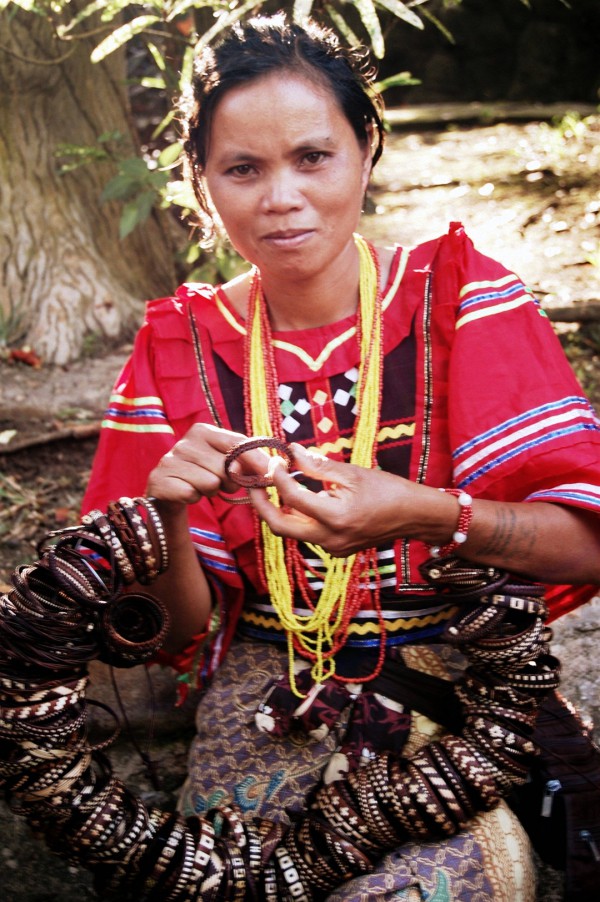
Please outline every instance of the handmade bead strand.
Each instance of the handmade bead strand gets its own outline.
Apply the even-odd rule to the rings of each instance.
[[[269,593],[288,638],[290,682],[296,692],[293,668],[295,651],[313,661],[313,677],[317,683],[335,674],[335,653],[345,642],[350,620],[359,608],[364,594],[373,591],[374,605],[379,612],[379,584],[375,549],[343,558],[333,558],[319,546],[308,544],[309,549],[323,561],[325,570],[324,583],[318,601],[313,604],[306,584],[305,567],[296,543],[276,537],[264,522],[260,524],[260,558]],[[383,322],[377,259],[374,250],[357,234],[355,240],[360,263],[358,324],[360,359],[357,398],[357,414],[350,460],[354,465],[370,468],[375,465],[382,379],[383,351]],[[249,300],[245,377],[244,382],[248,432],[252,435],[274,436],[285,440],[278,400],[278,382],[267,307],[261,288],[259,272],[255,272]],[[300,616],[294,612],[295,587],[311,609],[310,615]],[[268,491],[272,503],[279,505],[277,492],[270,487]],[[384,622],[380,615],[381,647],[385,645]],[[376,587],[371,591],[368,579],[373,574]],[[377,670],[384,658],[381,651]]]

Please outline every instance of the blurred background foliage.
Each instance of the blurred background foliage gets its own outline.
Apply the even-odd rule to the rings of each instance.
[[[183,222],[192,223],[197,203],[181,172],[181,145],[176,131],[177,100],[190,83],[194,53],[214,41],[235,22],[262,12],[274,12],[281,4],[194,0],[151,0],[142,4],[128,0],[93,0],[85,5],[67,0],[0,0],[0,9],[9,15],[17,8],[33,16],[43,17],[52,31],[58,55],[69,54],[75,42],[92,37],[95,42],[89,58],[91,67],[122,48],[126,48],[128,57],[128,83],[133,102],[151,109],[154,120],[158,111],[163,112],[158,122],[145,122],[141,115],[140,154],[134,158],[125,154],[123,136],[117,131],[101,134],[94,145],[60,144],[56,149],[58,171],[65,176],[80,167],[111,159],[116,162],[117,172],[106,184],[99,201],[117,201],[122,204],[119,233],[122,240],[148,218],[155,207],[174,208]],[[351,45],[368,44],[377,60],[385,56],[385,33],[394,18],[420,30],[429,21],[451,41],[450,33],[427,5],[429,0],[345,0],[319,3],[308,0],[297,0],[288,6],[295,20],[301,22],[312,15],[332,26]],[[229,279],[235,272],[239,261],[223,241],[206,254],[192,235],[178,250],[178,258],[189,280]],[[377,84],[380,91],[418,83],[407,71],[389,74]],[[461,0],[444,0],[443,7],[454,5]],[[159,95],[149,100],[148,93]]]
[[[297,0],[290,4],[212,0],[147,0],[143,4],[132,0],[95,0],[85,3],[69,0],[0,0],[0,11],[10,17],[18,9],[45,20],[52,33],[58,59],[69,55],[78,41],[93,39],[90,67],[124,47],[127,53],[129,93],[140,114],[139,156],[129,156],[121,133],[114,131],[100,134],[93,145],[60,144],[56,149],[58,171],[64,176],[80,167],[112,159],[118,170],[107,182],[99,201],[118,201],[121,205],[119,232],[121,240],[149,218],[154,208],[172,209],[184,223],[191,223],[197,204],[179,169],[181,148],[176,129],[177,99],[189,84],[194,52],[219,38],[220,34],[235,22],[262,12],[272,12],[283,6],[300,22],[312,15],[335,29],[351,45],[368,44],[377,60],[386,60],[385,74],[376,85],[382,92],[421,84],[408,70],[392,71],[395,59],[402,55],[394,29],[398,22],[422,32],[426,26],[434,31],[433,40],[451,45],[456,43],[453,28],[461,23],[454,15],[466,0],[332,0],[328,2]],[[220,244],[207,256],[193,236],[177,249],[178,261],[189,279],[227,279],[234,273],[238,262],[225,244]],[[531,0],[514,0],[525,9],[531,9]],[[386,59],[386,46],[392,34],[393,49]],[[550,0],[570,10],[569,0]],[[401,32],[400,45],[406,45],[406,31]],[[143,108],[151,110],[151,121],[144,116]]]
[[[170,220],[177,277],[190,281],[227,280],[237,272],[239,260],[223,239],[209,253],[199,244],[195,223],[196,201],[182,173],[176,101],[189,84],[196,50],[217,40],[224,29],[249,16],[283,8],[300,22],[310,15],[333,27],[350,45],[368,44],[379,65],[379,87],[393,105],[424,101],[521,99],[528,90],[539,100],[576,99],[596,100],[600,81],[598,54],[599,0],[459,0],[296,0],[292,3],[212,0],[91,0],[0,0],[0,36],[10,35],[11,23],[18,15],[42,20],[51,37],[44,59],[18,59],[21,65],[61,64],[85,44],[88,70],[80,78],[93,89],[93,70],[119,54],[125,57],[126,88],[134,137],[118,128],[104,130],[91,142],[59,141],[53,149],[57,173],[67,181],[84,168],[108,164],[98,203],[118,208],[118,235],[122,242],[158,214]],[[10,308],[0,306],[0,330],[11,328],[13,337],[21,333],[27,316],[13,304]],[[548,24],[543,41],[529,30],[535,20]],[[0,42],[0,53],[19,55]]]

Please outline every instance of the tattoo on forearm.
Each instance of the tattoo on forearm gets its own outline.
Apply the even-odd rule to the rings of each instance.
[[[493,530],[488,540],[482,549],[482,553],[487,554],[501,554],[506,553],[511,541],[515,525],[515,519],[514,512],[500,507],[496,513],[496,519]]]
[[[532,521],[526,520],[519,523],[515,511],[509,508],[499,506],[496,512],[496,518],[493,530],[481,551],[482,554],[499,555],[511,554],[523,556],[530,552],[535,540],[535,532]]]

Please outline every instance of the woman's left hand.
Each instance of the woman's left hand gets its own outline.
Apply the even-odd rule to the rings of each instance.
[[[296,468],[308,477],[326,483],[320,492],[307,491],[281,464],[272,469],[273,484],[278,491],[283,507],[273,505],[264,489],[250,489],[251,499],[257,512],[275,534],[317,544],[334,557],[344,557],[366,548],[387,544],[399,538],[416,539],[430,545],[444,545],[450,541],[459,518],[459,506],[456,498],[450,494],[377,469],[369,469],[331,460],[292,444]],[[600,533],[597,516],[590,511],[544,502],[507,502],[477,499],[472,502],[474,514],[467,540],[461,547],[461,556],[476,563],[495,566],[547,583],[600,584]]]
[[[432,523],[447,522],[445,532],[452,532],[456,501],[431,488],[417,485],[401,477],[376,469],[370,469],[332,460],[295,444],[291,446],[295,459],[295,467],[308,477],[325,484],[325,488],[317,492],[309,491],[291,475],[283,464],[273,468],[273,484],[278,491],[283,506],[277,507],[269,500],[266,490],[250,490],[252,502],[257,512],[275,534],[317,544],[333,556],[344,557],[362,549],[383,544],[401,536],[415,536],[423,531],[429,519]]]

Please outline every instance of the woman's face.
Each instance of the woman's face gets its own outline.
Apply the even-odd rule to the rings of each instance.
[[[284,72],[271,74],[229,91],[216,106],[212,122],[205,171],[207,189],[233,245],[244,258],[259,267],[264,277],[305,280],[320,274],[342,257],[352,244],[352,233],[356,230],[371,166],[370,147],[361,145],[331,90],[305,78]]]

